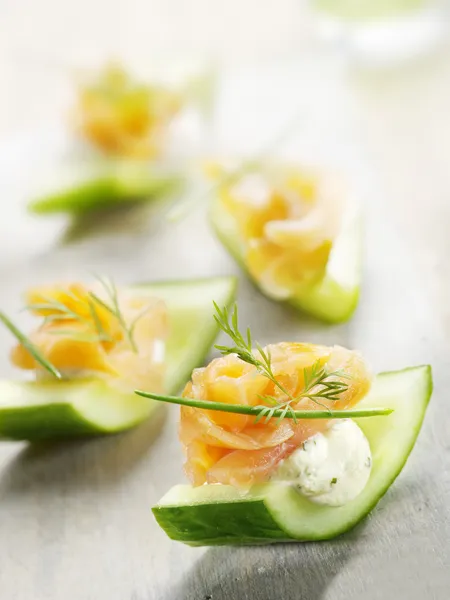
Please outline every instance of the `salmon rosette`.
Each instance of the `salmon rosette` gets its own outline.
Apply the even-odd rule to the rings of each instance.
[[[164,350],[168,329],[167,311],[164,301],[134,292],[130,294],[102,284],[88,288],[81,284],[74,283],[63,287],[33,288],[27,292],[27,307],[33,315],[41,319],[39,326],[29,335],[29,339],[42,356],[66,378],[71,379],[95,375],[126,391],[142,386],[162,391],[165,372]],[[14,365],[22,369],[34,371],[39,379],[48,375],[41,363],[37,361],[24,344],[20,343],[12,349],[11,358]]]
[[[163,146],[169,124],[178,113],[182,104],[180,95],[162,87],[146,85],[136,81],[120,67],[113,65],[107,67],[97,78],[80,89],[75,115],[77,128],[84,137],[106,153],[131,158],[153,158],[159,155]]]
[[[245,174],[233,181],[220,186],[219,195],[220,206],[233,221],[240,240],[243,261],[250,275],[268,296],[281,300],[289,300],[320,281],[324,276],[333,245],[342,228],[343,216],[347,206],[346,193],[340,180],[334,176],[296,167],[284,166],[283,167],[262,169],[257,172]]]
[[[186,458],[185,469],[188,477],[195,486],[220,483],[243,488],[269,480],[281,462],[289,456],[307,440],[327,427],[328,419],[316,420],[270,419],[260,419],[257,423],[254,416],[186,407],[182,407],[179,434]],[[354,406],[366,395],[370,387],[371,378],[367,367],[359,354],[338,346],[330,347],[297,343],[279,343],[267,347],[265,351],[270,356],[273,375],[291,397],[299,399],[291,403],[292,409],[345,409]],[[289,397],[253,365],[243,361],[234,354],[213,360],[207,367],[195,370],[183,393],[183,397],[221,403],[259,406],[264,405],[264,397],[271,397],[281,404]],[[346,385],[338,400],[322,400],[319,405],[315,400],[302,396],[305,386],[305,372],[314,365],[325,367],[328,372],[338,373],[336,379],[345,378]]]

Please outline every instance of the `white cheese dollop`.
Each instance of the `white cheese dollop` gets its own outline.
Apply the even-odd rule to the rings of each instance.
[[[317,433],[306,441],[286,459],[281,462],[272,479],[288,483],[315,503],[332,506],[342,506],[354,499],[361,493],[368,481],[371,472],[372,460],[369,443],[360,428],[350,419],[336,421],[323,433]]]

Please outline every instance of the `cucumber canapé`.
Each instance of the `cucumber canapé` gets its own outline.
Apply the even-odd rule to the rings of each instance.
[[[57,438],[72,436],[112,433],[127,429],[148,418],[158,405],[153,401],[136,396],[132,390],[125,392],[109,385],[107,381],[94,377],[86,379],[60,380],[50,377],[30,382],[0,380],[0,436],[5,439],[30,440]],[[236,283],[233,277],[218,277],[194,280],[159,282],[135,286],[125,290],[130,298],[157,298],[165,306],[168,332],[165,342],[164,361],[165,365],[161,387],[169,393],[176,393],[188,378],[193,368],[202,364],[218,332],[218,327],[210,313],[213,301],[229,304],[234,298]],[[129,354],[124,369],[132,363]],[[21,347],[19,358],[29,360],[25,357]],[[75,355],[72,346],[72,356],[79,357],[80,351]],[[55,344],[63,337],[55,337]],[[141,335],[145,336],[145,327]]]
[[[285,483],[273,481],[252,486],[249,490],[241,490],[231,485],[207,484],[194,487],[187,485],[178,485],[171,489],[152,510],[157,521],[171,539],[195,546],[220,545],[265,544],[289,541],[313,541],[330,539],[351,529],[372,510],[400,473],[417,439],[432,391],[432,376],[430,366],[419,366],[398,371],[382,373],[376,377],[370,391],[358,404],[358,408],[369,408],[383,406],[393,409],[393,414],[355,420],[369,441],[372,457],[372,469],[366,486],[356,498],[342,506],[326,506],[315,503]]]
[[[210,218],[213,229],[224,246],[264,294],[276,300],[287,302],[296,308],[326,322],[337,323],[349,320],[358,304],[362,266],[362,218],[356,203],[350,199],[337,178],[292,167],[284,166],[280,168],[261,170],[254,174],[244,175],[235,183],[219,186],[219,191],[211,206]]]

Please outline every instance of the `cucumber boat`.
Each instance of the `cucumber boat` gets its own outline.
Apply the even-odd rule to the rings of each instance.
[[[5,439],[28,440],[40,440],[76,436],[114,433],[130,428],[148,418],[157,407],[157,403],[135,396],[131,389],[125,392],[104,379],[92,377],[61,380],[51,377],[32,382],[0,381],[0,436]],[[210,313],[211,305],[214,300],[228,304],[234,299],[236,280],[230,277],[218,277],[194,280],[158,282],[133,286],[125,291],[132,302],[135,297],[145,302],[145,298],[156,298],[164,303],[167,313],[168,332],[165,343],[165,367],[161,387],[169,393],[176,393],[188,378],[193,368],[203,362],[218,332],[218,328]]]
[[[43,215],[65,213],[76,215],[84,214],[88,212],[129,206],[164,199],[178,192],[183,187],[183,179],[178,175],[159,169],[153,164],[142,161],[122,160],[93,157],[89,164],[82,163],[74,164],[68,169],[58,172],[58,178],[50,185],[46,183],[45,190],[28,202],[28,209],[32,214]]]
[[[285,202],[290,208],[281,210],[274,200],[270,200],[270,188],[261,208],[261,198],[251,201],[252,189],[246,185],[243,193],[230,187],[215,197],[210,208],[210,222],[218,238],[230,254],[263,293],[276,300],[287,302],[297,309],[329,323],[339,323],[349,320],[358,305],[362,272],[362,213],[353,201],[342,209],[339,226],[330,237],[320,229],[327,227],[327,210],[331,213],[330,219],[338,220],[334,214],[336,207],[325,207],[323,214],[314,224],[315,232],[308,231],[308,213],[301,218],[294,217],[303,198],[311,211],[310,205],[315,192],[311,191],[314,184],[308,175],[306,181],[295,181],[285,194]],[[261,170],[264,182],[274,186],[278,184],[279,174]],[[294,227],[298,227],[298,246],[292,243],[292,235]],[[325,190],[323,194],[332,203],[334,191]],[[241,208],[248,193],[249,207]],[[311,246],[312,235],[318,236],[318,241]],[[230,204],[233,194],[238,202]],[[263,194],[261,190],[255,190],[255,196]],[[272,198],[277,198],[277,191],[275,187]],[[273,233],[274,225],[281,230]],[[253,267],[249,262],[249,257],[253,257]],[[303,264],[307,273],[303,278]],[[255,225],[260,218],[262,223]]]
[[[387,406],[395,410],[391,415],[361,419],[357,422],[369,441],[372,453],[373,465],[369,481],[359,496],[342,507],[322,506],[314,503],[291,487],[281,482],[271,482],[255,486],[243,493],[231,485],[205,485],[198,487],[179,485],[171,489],[152,510],[156,520],[170,538],[194,546],[221,545],[265,544],[292,541],[317,541],[333,538],[349,530],[370,513],[400,473],[415,443],[423,421],[432,390],[431,368],[427,366],[418,366],[399,371],[383,373],[378,375],[369,394],[359,403],[358,407]]]
[[[67,213],[78,215],[89,211],[113,208],[146,202],[165,197],[179,190],[184,178],[178,173],[169,171],[162,159],[173,121],[183,111],[191,96],[181,89],[145,81],[141,81],[118,64],[107,64],[97,72],[87,73],[77,87],[71,114],[71,138],[75,142],[81,142],[81,148],[75,147],[76,155],[67,166],[66,160],[51,172],[56,174],[56,179],[28,203],[28,210],[35,214]]]
[[[194,371],[180,398],[137,391],[138,395],[181,405],[179,435],[185,458],[185,472],[192,485],[176,485],[152,509],[157,522],[171,539],[195,546],[209,545],[262,544],[289,541],[312,541],[332,538],[349,530],[371,511],[400,473],[417,439],[432,391],[431,367],[425,365],[373,375],[360,353],[338,346],[326,346],[294,342],[283,342],[265,347],[253,343],[250,330],[239,332],[237,308],[231,313],[216,306],[216,322],[232,341],[231,345],[216,346],[223,356]]]

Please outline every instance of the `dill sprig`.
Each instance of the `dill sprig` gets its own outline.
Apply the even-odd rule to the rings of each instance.
[[[338,410],[332,410],[321,402],[324,400],[333,401],[339,400],[341,394],[348,389],[348,384],[341,380],[350,378],[347,374],[341,371],[328,372],[324,366],[318,361],[303,370],[305,386],[300,395],[293,397],[275,375],[272,368],[270,352],[263,349],[258,343],[253,343],[249,327],[243,335],[238,326],[238,313],[236,305],[232,313],[226,308],[221,309],[214,303],[216,313],[214,317],[220,329],[226,333],[234,344],[229,346],[215,345],[223,355],[235,354],[243,361],[254,366],[257,370],[271,381],[283,393],[283,399],[272,396],[259,396],[266,405],[252,406],[218,402],[174,396],[168,396],[140,390],[134,390],[137,395],[158,401],[201,409],[256,416],[256,422],[264,418],[266,422],[275,417],[278,423],[285,418],[291,418],[296,424],[299,419],[327,419],[358,418],[390,415],[394,410],[382,407]],[[324,410],[296,410],[293,405],[305,397],[322,406]]]
[[[323,400],[334,401],[339,400],[341,394],[348,390],[348,384],[342,378],[349,380],[349,376],[340,370],[330,372],[322,365],[320,360],[303,369],[304,381],[304,388],[299,396],[293,396],[280,382],[274,375],[272,368],[270,352],[263,349],[257,342],[253,343],[250,331],[247,327],[245,338],[239,330],[237,305],[235,305],[231,314],[226,306],[221,310],[215,302],[214,307],[216,311],[214,318],[220,329],[229,336],[234,345],[230,346],[216,345],[215,347],[224,355],[235,354],[243,361],[256,367],[259,372],[270,380],[282,393],[287,399],[282,401],[274,396],[267,395],[259,397],[267,404],[256,407],[260,410],[257,421],[265,417],[266,422],[275,416],[275,411],[282,411],[278,415],[279,419],[289,417],[295,420],[294,411],[291,405],[306,398],[321,406],[331,414],[331,409],[324,404]],[[259,357],[255,353],[253,348],[255,348]]]
[[[135,328],[140,319],[153,307],[151,303],[145,308],[128,324],[119,304],[117,287],[112,280],[95,275],[96,279],[101,285],[105,293],[106,299],[102,299],[92,291],[88,292],[87,304],[89,311],[89,317],[80,314],[70,308],[62,302],[44,295],[42,302],[27,305],[25,309],[32,311],[47,311],[52,313],[44,317],[41,327],[51,322],[74,321],[86,325],[86,331],[66,329],[53,329],[48,331],[53,335],[67,335],[79,341],[92,342],[98,341],[103,342],[112,342],[114,338],[104,329],[98,310],[100,306],[109,313],[118,323],[134,352],[138,353],[138,349],[134,337]],[[76,304],[85,301],[68,290],[61,290],[66,295],[73,299]]]
[[[43,296],[44,302],[34,303],[26,305],[25,309],[31,311],[49,311],[51,314],[45,316],[40,327],[41,329],[49,323],[71,321],[83,323],[87,326],[87,331],[82,332],[72,329],[63,330],[61,329],[53,329],[48,332],[54,335],[67,335],[80,341],[112,341],[112,337],[107,333],[103,326],[94,301],[92,298],[88,298],[88,307],[92,321],[72,310],[65,304],[55,299]],[[71,290],[63,290],[64,294],[72,298],[77,304],[81,303],[81,299],[71,292]],[[88,333],[94,324],[94,332]]]
[[[110,342],[114,340],[104,328],[98,311],[99,305],[107,310],[118,322],[129,342],[134,352],[139,352],[134,337],[134,330],[140,319],[151,310],[153,304],[150,304],[137,314],[131,322],[127,323],[119,305],[117,289],[113,282],[96,276],[97,280],[101,283],[108,298],[107,302],[92,292],[88,292],[87,303],[91,319],[78,313],[62,302],[47,296],[42,296],[42,301],[25,305],[24,310],[40,312],[44,311],[45,316],[40,326],[40,330],[47,324],[57,322],[63,323],[75,321],[86,325],[86,331],[80,331],[68,328],[48,329],[49,334],[63,336],[68,336],[82,342]],[[36,361],[46,370],[58,379],[62,379],[62,374],[43,354],[35,344],[23,333],[13,323],[4,313],[0,311],[0,320]],[[81,298],[76,296],[71,290],[60,290],[77,304],[83,302]]]
[[[128,325],[120,308],[117,289],[114,282],[110,279],[104,279],[100,276],[96,276],[97,280],[102,286],[109,300],[109,303],[101,299],[95,293],[91,292],[89,294],[92,299],[106,310],[117,320],[133,351],[137,353],[138,349],[134,339],[134,331],[135,321],[130,325]],[[139,314],[137,318],[142,318]]]
[[[130,323],[127,323],[119,304],[117,289],[112,279],[104,279],[99,276],[95,276],[102,286],[109,300],[110,304],[98,297],[95,293],[91,292],[89,294],[92,299],[108,311],[113,316],[114,316],[122,329],[133,351],[137,353],[138,349],[134,336],[136,326],[141,319],[153,308],[153,304],[151,302],[139,312]]]
[[[216,312],[214,319],[221,330],[228,335],[234,344],[233,346],[214,345],[223,355],[236,354],[241,360],[256,367],[258,371],[270,380],[290,400],[282,408],[286,410],[286,415],[293,412],[290,404],[293,399],[291,395],[275,376],[272,370],[270,352],[266,352],[258,342],[253,343],[250,328],[246,329],[245,339],[239,329],[238,322],[238,311],[236,303],[234,306],[233,313],[230,315],[228,307],[221,309],[216,302],[213,302]],[[274,405],[273,407],[263,406],[258,407],[260,410],[257,419],[258,420],[265,416],[267,420],[272,419],[274,409],[280,408],[280,404],[274,397],[268,396],[260,396],[261,399],[269,402]],[[253,345],[260,355],[260,359],[257,358],[253,350]]]
[[[62,375],[56,367],[48,361],[45,357],[26,335],[21,332],[3,312],[0,312],[0,320],[30,354],[42,367],[58,379],[62,379]]]

